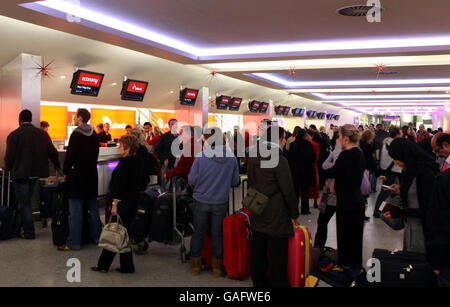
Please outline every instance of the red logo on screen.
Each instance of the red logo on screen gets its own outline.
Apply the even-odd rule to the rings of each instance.
[[[145,92],[147,84],[146,83],[136,82],[131,81],[128,86],[127,90],[128,92],[143,93]]]
[[[197,95],[197,92],[195,91],[188,90],[186,93],[185,97],[191,99],[196,99]]]
[[[102,79],[102,77],[101,75],[97,75],[86,73],[80,73],[79,79],[78,82],[79,85],[84,85],[88,86],[99,87],[101,83]]]
[[[228,104],[230,99],[229,97],[223,97],[222,100],[222,104]]]
[[[233,103],[233,105],[238,106],[241,104],[241,100],[235,100]]]

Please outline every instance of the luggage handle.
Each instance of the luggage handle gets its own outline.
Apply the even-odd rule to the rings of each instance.
[[[5,176],[6,172],[8,174],[7,183],[7,193],[6,206],[10,207],[10,199],[11,181],[11,173],[6,171],[3,169],[1,169],[2,173],[1,190],[1,196],[0,205],[3,206],[4,206],[4,198],[5,180]]]

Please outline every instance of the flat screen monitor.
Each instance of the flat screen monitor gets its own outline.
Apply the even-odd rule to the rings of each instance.
[[[259,111],[261,113],[266,113],[269,107],[269,103],[265,102],[263,102]]]
[[[334,120],[338,121],[340,119],[340,115],[335,115],[334,118]]]
[[[124,100],[139,101],[143,101],[146,92],[148,87],[148,82],[128,79],[129,80],[124,81],[121,93],[121,99]]]
[[[306,112],[308,113],[307,114],[308,118],[311,118],[312,119],[317,117],[317,112],[315,111],[310,110]]]
[[[195,105],[196,99],[197,99],[199,90],[185,88],[184,90],[180,91],[180,102],[182,105],[186,105],[191,106]]]
[[[304,115],[305,109],[299,108],[294,108],[292,111],[293,116],[296,117],[302,117]]]
[[[226,110],[230,104],[231,98],[230,96],[225,96],[223,95],[216,98],[216,103],[217,109],[224,110]]]
[[[326,116],[327,120],[332,120],[334,118],[334,114],[327,114]]]
[[[290,111],[291,107],[286,107],[288,106],[284,107],[284,110],[282,115],[287,116],[288,116]]]
[[[71,88],[71,94],[78,95],[92,96],[97,97],[99,93],[100,88],[104,78],[104,74],[92,72],[81,70],[77,70],[73,75],[73,77],[70,88]]]
[[[242,98],[239,98],[235,97],[231,99],[229,105],[229,110],[234,111],[238,111],[240,108],[242,102]]]
[[[249,103],[249,108],[250,112],[254,112],[254,113],[258,112],[261,106],[261,102],[254,100]]]
[[[284,113],[285,107],[283,106],[277,106],[275,109],[276,116],[277,115],[284,115]]]
[[[320,112],[318,113],[317,114],[317,118],[321,120],[325,119],[326,113]]]

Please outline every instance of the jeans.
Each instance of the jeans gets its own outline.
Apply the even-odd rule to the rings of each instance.
[[[251,276],[254,287],[264,288],[271,287],[288,287],[289,284],[287,272],[288,252],[288,238],[276,238],[256,231],[252,231],[251,252]]]
[[[325,213],[321,212],[319,215],[317,223],[318,223],[317,230],[314,242],[314,247],[324,248],[326,244],[327,238],[328,229],[327,227],[329,222],[335,213],[336,211],[336,206],[332,206],[328,205],[326,207]]]
[[[82,237],[83,213],[83,202],[87,205],[89,209],[89,222],[91,238],[93,243],[97,244],[99,239],[100,234],[102,229],[102,224],[99,216],[99,212],[98,203],[96,198],[85,199],[87,200],[79,199],[69,199],[69,225],[70,229],[69,234],[66,245],[72,249],[81,249]]]
[[[18,236],[23,228],[24,236],[27,239],[34,239],[35,235],[34,220],[32,215],[31,200],[37,179],[20,179],[14,181],[14,189],[18,204],[18,210],[16,216],[16,232]]]
[[[191,255],[196,258],[201,257],[205,235],[210,220],[212,244],[212,257],[216,259],[222,259],[223,255],[223,233],[222,224],[228,209],[228,203],[219,205],[215,204],[206,204],[195,200],[192,208],[193,214],[194,233],[193,233],[190,245],[191,245]]]
[[[377,192],[377,179],[378,179],[376,175],[372,172],[370,174],[370,178],[371,188],[373,193]]]

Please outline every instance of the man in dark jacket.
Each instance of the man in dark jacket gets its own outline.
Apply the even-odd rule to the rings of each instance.
[[[31,206],[31,199],[35,184],[38,178],[42,178],[49,177],[49,167],[48,160],[50,159],[60,174],[60,165],[56,148],[53,145],[49,136],[45,131],[33,126],[32,122],[32,113],[28,110],[23,110],[19,116],[19,123],[20,127],[7,136],[7,145],[5,157],[5,170],[11,172],[15,194],[18,201],[18,212],[16,219],[17,235],[21,236],[27,239],[31,240],[35,239],[35,232]],[[23,236],[19,233],[23,227]]]
[[[435,152],[441,157],[446,159],[443,170],[436,178],[433,189],[426,216],[426,233],[425,233],[427,257],[435,272],[438,277],[439,286],[444,287],[450,287],[450,259],[449,255],[450,251],[450,170],[450,134],[446,134],[442,133],[437,136],[433,143]]]
[[[379,163],[380,153],[383,145],[383,141],[387,138],[389,137],[389,133],[383,129],[383,125],[382,124],[378,124],[376,127],[376,130],[374,142],[373,144],[374,148],[373,148],[376,155],[376,161],[378,161]]]
[[[294,190],[294,184],[290,173],[288,160],[283,156],[282,148],[286,145],[285,132],[283,128],[276,126],[272,126],[267,129],[265,140],[261,142],[260,146],[267,146],[271,153],[271,157],[265,158],[258,154],[252,154],[248,161],[248,187],[264,193],[270,199],[261,215],[250,215],[250,224],[252,229],[251,246],[251,277],[255,287],[289,287],[287,272],[288,241],[294,234],[293,223],[299,225],[299,219],[298,200],[296,196],[298,192]],[[274,167],[268,168],[263,166],[264,160],[276,160],[278,154],[278,162]],[[271,140],[272,129],[279,130],[275,134],[279,136],[279,140]]]
[[[172,152],[172,144],[177,138],[177,120],[172,118],[169,122],[170,131],[162,135],[159,139],[157,145],[156,143],[155,152],[162,166],[166,169],[173,169],[176,159]]]
[[[83,205],[88,206],[90,219],[90,224],[91,238],[93,243],[97,243],[100,235],[102,225],[99,216],[99,212],[97,200],[98,192],[98,177],[97,166],[99,151],[99,147],[98,136],[95,132],[92,126],[87,124],[91,117],[89,111],[85,109],[78,109],[77,112],[75,122],[78,127],[74,131],[70,137],[63,170],[65,175],[68,188],[69,208],[70,213],[69,220],[70,233],[65,246],[58,247],[59,250],[64,251],[81,248],[83,215]]]

